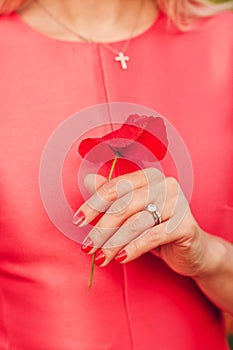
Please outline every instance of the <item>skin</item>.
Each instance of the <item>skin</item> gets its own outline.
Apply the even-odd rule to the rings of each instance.
[[[127,263],[139,257],[146,252],[151,252],[164,260],[171,269],[182,275],[192,277],[210,300],[223,310],[233,314],[233,248],[231,244],[202,230],[193,216],[178,182],[173,178],[167,178],[156,169],[151,168],[115,178],[110,181],[99,175],[88,175],[85,180],[86,187],[92,195],[79,209],[85,216],[85,221],[79,226],[84,226],[93,220],[101,211],[106,213],[87,236],[93,243],[93,249],[87,254],[92,254],[101,248],[106,258],[100,266],[105,267],[124,249],[127,255],[126,259],[120,263]],[[144,209],[150,203],[156,203],[162,217],[162,223],[155,226],[153,215]]]
[[[104,210],[105,214],[88,236],[93,241],[94,247],[88,254],[93,254],[97,248],[101,248],[107,258],[101,267],[107,266],[122,249],[126,251],[127,257],[122,263],[127,263],[147,252],[151,252],[165,261],[171,269],[182,275],[192,277],[206,296],[220,308],[233,314],[233,248],[229,243],[202,230],[193,216],[177,181],[171,178],[166,178],[154,168],[123,176],[110,181],[102,177],[90,175],[85,179],[86,186],[92,195],[88,201],[83,204],[79,210],[85,214],[87,224],[97,216],[98,212]],[[137,16],[141,7],[134,35],[138,35],[150,26],[154,21],[157,15],[156,2],[151,0],[40,0],[41,3],[61,21],[79,33],[96,41],[105,42],[126,39],[130,36]],[[27,23],[36,29],[48,35],[62,40],[77,41],[77,37],[63,28],[44,12],[35,2],[32,2],[19,13]],[[156,203],[162,215],[163,223],[154,227],[154,220],[151,214],[144,209],[148,203]]]
[[[75,35],[66,30],[49,16],[37,3],[37,1],[47,9],[63,23],[85,37],[90,38],[97,42],[112,42],[127,39],[132,35],[133,28],[133,35],[138,35],[147,29],[155,21],[157,14],[156,2],[153,0],[105,0],[98,1],[94,0],[33,0],[19,12],[23,19],[31,26],[43,33],[58,39],[72,41],[80,41]]]

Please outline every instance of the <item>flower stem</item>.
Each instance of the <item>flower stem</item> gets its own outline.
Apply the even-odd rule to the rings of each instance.
[[[112,178],[113,174],[116,164],[118,157],[118,153],[116,153],[114,159],[109,173],[108,180],[109,182]]]
[[[94,262],[96,255],[96,253],[95,252],[92,256],[91,268],[89,281],[88,288],[88,295],[90,292],[91,286],[92,286],[94,270],[94,266],[95,266]],[[108,178],[108,180],[109,182],[112,178],[114,170],[116,166],[117,160],[119,156],[119,153],[117,152],[116,151],[114,159],[112,163]]]
[[[90,293],[90,289],[93,281],[94,265],[94,262],[96,254],[95,252],[92,256],[91,269],[89,281],[88,288],[88,294]]]

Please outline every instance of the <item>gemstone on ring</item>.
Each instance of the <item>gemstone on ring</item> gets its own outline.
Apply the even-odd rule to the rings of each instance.
[[[161,215],[156,205],[152,203],[150,203],[150,205],[149,203],[145,209],[152,214],[154,219],[155,219],[155,224],[158,225],[156,224],[161,224],[162,220]]]

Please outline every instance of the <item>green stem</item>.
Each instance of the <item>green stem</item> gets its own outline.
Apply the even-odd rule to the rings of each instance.
[[[91,286],[93,281],[94,267],[94,262],[96,255],[96,254],[95,252],[92,256],[91,270],[90,275],[88,287],[88,294],[89,294]]]
[[[88,288],[88,293],[89,295],[90,291],[92,285],[94,272],[94,266],[95,266],[94,262],[96,255],[96,253],[95,252],[92,256],[91,268],[89,281]],[[109,173],[108,180],[109,182],[112,179],[113,173],[116,166],[117,160],[119,156],[119,154],[117,151],[115,154],[114,160],[113,160],[111,168]]]
[[[116,153],[112,164],[108,178],[108,180],[109,182],[112,178],[113,174],[116,164],[118,157],[119,156],[118,153]]]

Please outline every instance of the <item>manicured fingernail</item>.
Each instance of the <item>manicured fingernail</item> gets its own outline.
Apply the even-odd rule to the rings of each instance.
[[[72,223],[78,226],[80,226],[82,223],[84,226],[85,217],[84,213],[81,211],[79,211],[74,215],[73,220],[72,222],[74,222]]]
[[[96,265],[100,266],[98,265],[100,265],[105,261],[106,257],[102,250],[100,250],[97,254],[94,261]]]
[[[93,246],[93,244],[92,240],[88,237],[83,241],[81,248],[82,251],[86,253],[88,253],[92,250]]]
[[[115,258],[115,262],[116,260],[119,264],[121,262],[127,258],[127,254],[125,250],[123,250],[117,254]]]

